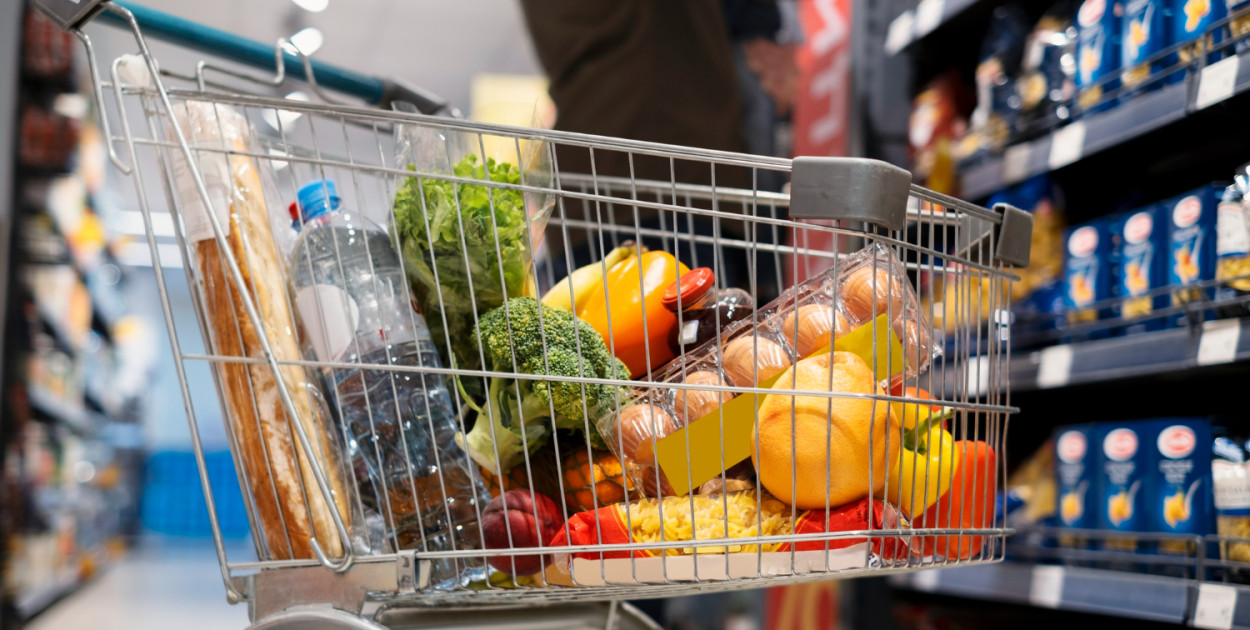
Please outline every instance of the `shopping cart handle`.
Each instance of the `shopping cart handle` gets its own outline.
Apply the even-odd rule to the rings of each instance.
[[[126,1],[114,0],[113,4],[130,11],[144,34],[262,70],[274,71],[275,47]],[[360,98],[375,106],[389,108],[394,101],[411,102],[421,113],[436,114],[450,110],[446,101],[432,94],[391,79],[384,79],[366,75],[320,61],[310,59],[310,65],[318,86]],[[307,81],[304,63],[297,55],[283,50],[284,69],[289,76]],[[104,9],[98,16],[102,21],[129,26],[121,15]]]

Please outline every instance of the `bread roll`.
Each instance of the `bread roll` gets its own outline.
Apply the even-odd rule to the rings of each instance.
[[[215,362],[237,464],[245,475],[245,489],[254,497],[256,522],[264,536],[269,560],[314,558],[310,540],[315,535],[323,551],[334,558],[343,554],[344,545],[333,523],[331,509],[317,484],[310,461],[320,464],[334,495],[334,507],[350,525],[346,482],[335,435],[314,384],[300,366],[282,366],[281,371],[300,421],[311,444],[312,453],[304,453],[282,402],[273,371],[268,364]],[[195,155],[222,228],[228,230],[227,240],[264,327],[271,348],[278,360],[299,360],[301,355],[286,294],[281,260],[275,247],[257,166],[251,157],[205,151]],[[265,359],[260,334],[246,310],[243,297],[229,270],[225,254],[214,238],[207,214],[181,152],[173,148],[174,180],[190,247],[194,253],[194,274],[203,292],[202,310],[212,337],[206,341],[212,355]],[[247,120],[227,106],[191,102],[173,112],[192,147],[216,146],[237,151],[249,150]]]

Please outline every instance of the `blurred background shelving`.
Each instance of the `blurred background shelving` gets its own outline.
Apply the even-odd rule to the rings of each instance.
[[[1230,217],[1250,217],[1239,186],[1250,158],[1250,128],[1241,121],[1250,89],[1246,28],[1250,6],[1240,1],[1207,5],[1181,0],[1132,2],[1134,11],[1157,11],[1167,28],[1141,40],[1145,54],[1127,64],[1111,63],[1104,77],[1080,77],[1082,36],[1099,32],[1078,19],[1083,6],[1115,13],[1115,26],[1103,33],[1118,57],[1131,20],[1141,20],[1124,2],[1029,0],[901,0],[868,9],[855,108],[866,154],[908,167],[920,184],[982,203],[1008,202],[1034,214],[1033,263],[1013,291],[1013,312],[988,313],[977,307],[977,280],[960,287],[923,287],[933,304],[961,309],[961,316],[1014,324],[1010,332],[1012,404],[1021,408],[1007,432],[1012,471],[1002,497],[1009,522],[1020,531],[1008,542],[1007,561],[1000,565],[916,573],[860,587],[860,596],[922,610],[933,605],[958,610],[987,606],[1035,609],[1039,627],[1060,614],[1089,613],[1149,624],[1250,628],[1250,592],[1246,570],[1211,540],[1193,544],[1194,555],[1179,560],[1140,546],[1136,552],[1117,556],[1107,531],[1094,531],[1077,544],[1064,526],[1056,487],[1056,437],[1063,426],[1094,423],[1088,448],[1101,452],[1100,432],[1141,419],[1168,417],[1209,423],[1215,435],[1238,445],[1228,457],[1244,456],[1248,427],[1241,397],[1250,344],[1243,277],[1231,269],[1243,256],[1235,236]],[[1181,214],[1195,208],[1184,199],[1211,191],[1198,216],[1208,261],[1194,279],[1170,274]],[[1127,280],[1129,263],[1142,264],[1141,249],[1127,249],[1127,220],[1145,211],[1150,218],[1149,254],[1162,259],[1137,285]],[[1071,235],[1088,225],[1097,231],[1096,253],[1079,258]],[[1091,294],[1076,295],[1073,275],[1097,273]],[[1216,535],[1216,509],[1209,508],[1210,525],[1205,534]],[[1208,493],[1213,485],[1210,474],[1200,477]]]
[[[0,423],[4,485],[0,532],[4,537],[4,620],[15,622],[31,618],[105,569],[125,552],[126,536],[136,532],[142,463],[141,392],[124,381],[142,322],[128,314],[123,293],[127,279],[112,250],[124,244],[104,221],[104,149],[77,66],[77,42],[18,3],[6,3],[5,13],[13,11],[12,20],[0,19],[21,52],[13,83],[12,116],[3,118],[15,136],[0,163],[12,186],[2,190],[8,226],[3,358],[3,411]]]

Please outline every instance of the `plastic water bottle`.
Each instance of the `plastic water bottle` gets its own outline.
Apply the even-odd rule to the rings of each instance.
[[[325,368],[356,461],[362,460],[369,479],[361,481],[364,499],[375,503],[384,520],[388,540],[397,541],[399,549],[443,551],[481,548],[477,514],[491,498],[464,451],[453,441],[458,428],[445,376],[385,369]],[[378,365],[441,367],[439,356],[424,319],[405,297],[405,271],[386,230],[342,206],[332,180],[316,180],[302,187],[297,196],[305,221],[291,254],[291,291],[303,330],[305,353],[320,361]],[[481,561],[448,559],[434,562],[430,583],[449,588],[485,576]]]

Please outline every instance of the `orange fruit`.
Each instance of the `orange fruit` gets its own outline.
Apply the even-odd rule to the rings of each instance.
[[[752,458],[761,484],[775,497],[802,509],[820,509],[837,506],[860,499],[883,487],[886,476],[887,455],[885,446],[887,429],[897,436],[898,422],[886,402],[860,398],[771,394],[765,397],[758,412],[755,434],[752,443]],[[785,371],[773,388],[837,393],[885,394],[875,381],[872,369],[857,355],[847,352],[832,352],[800,361]]]

